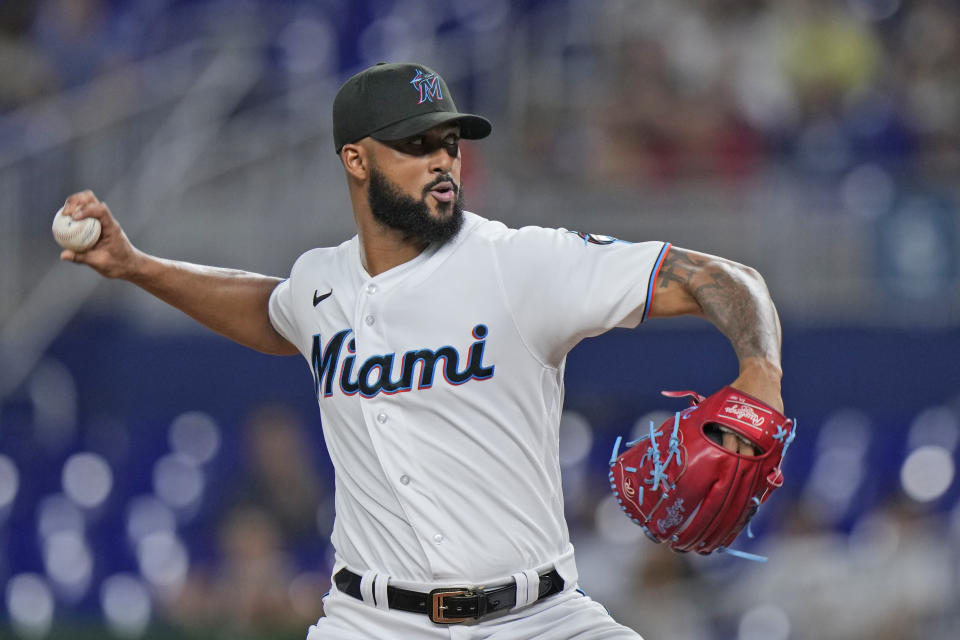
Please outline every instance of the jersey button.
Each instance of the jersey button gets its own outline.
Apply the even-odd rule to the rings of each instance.
[[[365,322],[368,326],[372,326],[375,322],[375,317],[371,315],[367,315],[364,320]]]
[[[402,485],[408,485],[410,481],[410,479],[408,475],[405,474],[400,476],[399,480]]]
[[[384,424],[388,421],[388,417],[386,413],[382,413],[377,414],[376,419],[380,424]]]
[[[439,533],[438,533],[433,536],[433,538],[434,542],[438,544],[442,543],[444,539],[443,535]]]
[[[372,295],[376,293],[378,289],[376,285],[372,283],[367,285],[366,290],[368,294]]]

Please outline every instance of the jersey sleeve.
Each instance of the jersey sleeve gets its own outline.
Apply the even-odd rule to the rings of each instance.
[[[269,319],[275,330],[303,353],[302,340],[295,323],[295,315],[293,307],[291,279],[287,278],[277,285],[272,292],[269,299],[268,308]]]
[[[669,243],[659,241],[632,243],[612,238],[559,229],[524,227],[497,244],[498,262],[508,302],[516,324],[528,347],[546,364],[556,366],[576,344],[584,338],[597,335],[615,327],[635,327],[646,318],[654,291],[653,284],[658,270],[670,247]]]

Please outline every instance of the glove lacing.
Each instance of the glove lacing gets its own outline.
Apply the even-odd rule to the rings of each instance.
[[[651,444],[641,459],[641,465],[648,460],[652,461],[653,467],[650,472],[650,477],[643,479],[641,484],[637,487],[638,494],[637,499],[638,504],[643,503],[644,489],[643,484],[649,485],[652,491],[656,491],[660,488],[661,480],[663,484],[663,498],[668,497],[670,491],[675,488],[675,484],[669,483],[665,476],[666,471],[671,462],[675,462],[678,466],[682,465],[678,434],[680,420],[682,412],[676,412],[673,429],[669,439],[666,458],[661,461],[659,448],[656,438],[663,435],[662,430],[657,430],[652,419],[649,424],[649,433],[642,436],[633,441],[625,443],[628,449],[649,438]],[[616,464],[622,439],[619,435],[614,444],[609,464],[611,468]],[[636,467],[625,466],[624,470],[629,473],[637,473]],[[609,474],[611,481],[611,485],[616,496],[616,488],[613,482],[613,471]],[[626,507],[618,495],[618,502],[622,511],[626,511]],[[632,519],[639,524],[638,519]]]

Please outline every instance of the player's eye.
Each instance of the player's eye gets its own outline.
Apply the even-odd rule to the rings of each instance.
[[[420,135],[412,136],[390,145],[396,149],[411,155],[424,155],[433,153],[439,149],[443,149],[454,158],[459,154],[459,146],[460,136],[455,133],[451,133],[446,136],[441,138],[436,136]]]

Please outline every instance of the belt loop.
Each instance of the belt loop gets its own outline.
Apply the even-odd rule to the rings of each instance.
[[[523,572],[527,577],[527,601],[531,603],[536,601],[539,597],[540,577],[537,571],[533,569],[529,569]]]
[[[516,584],[516,601],[513,610],[527,605],[537,600],[539,596],[539,588],[540,578],[536,570],[531,569],[513,574],[512,577]]]
[[[512,575],[512,577],[516,584],[516,599],[512,611],[528,604],[527,595],[527,588],[528,578],[526,572],[520,572]]]
[[[374,591],[374,584],[376,580],[377,574],[374,570],[366,570],[362,576],[360,586],[360,590],[362,598],[365,604],[372,606],[376,606]]]
[[[376,608],[383,610],[389,610],[388,597],[388,593],[387,589],[389,580],[389,576],[381,574],[376,574],[373,588],[375,599]]]

